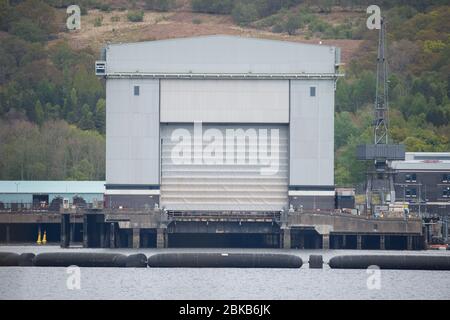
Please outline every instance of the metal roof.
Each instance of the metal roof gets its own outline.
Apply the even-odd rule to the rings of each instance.
[[[201,77],[227,75],[232,78],[244,75],[253,76],[272,76],[281,77],[289,75],[295,77],[311,75],[316,77],[323,76],[335,76],[335,67],[339,62],[339,50],[335,47],[283,41],[221,35],[185,38],[118,44],[109,44],[106,48],[106,73],[108,77],[119,76],[134,76],[138,75],[150,77],[167,76],[173,75],[179,77],[187,75]]]
[[[405,155],[405,160],[429,160],[427,159],[434,160],[449,160],[450,162],[450,152],[406,152]]]
[[[402,161],[391,161],[390,167],[395,170],[401,170],[418,171],[422,170],[431,171],[446,171],[450,172],[450,152],[408,152],[404,154],[406,160]]]
[[[0,181],[0,193],[32,193],[36,194],[41,193],[47,194],[56,193],[58,194],[67,193],[85,194],[90,193],[103,194],[105,191],[105,181],[12,181]]]

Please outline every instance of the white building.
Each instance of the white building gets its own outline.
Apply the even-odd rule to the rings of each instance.
[[[340,51],[335,47],[229,36],[206,36],[200,37],[111,45],[105,48],[102,61],[96,63],[97,74],[106,76],[107,131],[106,164],[106,205],[128,207],[157,206],[173,211],[279,211],[294,207],[329,209],[334,208],[334,95]]]

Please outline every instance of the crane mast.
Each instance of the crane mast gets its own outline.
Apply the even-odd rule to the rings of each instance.
[[[377,59],[376,92],[374,107],[373,134],[373,144],[363,145],[358,146],[357,151],[357,156],[359,160],[372,160],[372,166],[369,166],[367,173],[366,188],[366,209],[368,214],[378,215],[389,211],[389,204],[395,202],[395,193],[393,173],[389,166],[389,161],[396,160],[404,160],[405,156],[405,150],[404,145],[394,144],[389,144],[389,115],[388,92],[388,73],[386,53],[386,21],[382,17],[379,32]]]
[[[388,144],[389,137],[388,136],[388,113],[389,109],[388,102],[388,77],[387,64],[385,52],[385,27],[384,18],[381,21],[381,26],[379,32],[377,63],[376,93],[375,103],[374,139],[375,145],[380,144]]]

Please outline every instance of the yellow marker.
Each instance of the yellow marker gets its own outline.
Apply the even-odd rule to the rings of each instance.
[[[39,245],[42,243],[41,238],[41,232],[39,229],[38,234],[38,238],[36,243]]]
[[[45,230],[43,236],[42,240],[42,244],[45,245],[47,243],[46,236],[46,232]]]

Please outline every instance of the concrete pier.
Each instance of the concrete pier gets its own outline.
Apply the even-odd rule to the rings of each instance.
[[[326,250],[330,249],[330,235],[328,234],[323,234],[322,237],[322,249]]]
[[[386,249],[385,242],[385,237],[384,235],[380,235],[380,250],[384,250]]]
[[[173,214],[161,212],[159,209],[142,211],[103,209],[80,212],[72,210],[63,210],[59,212],[39,213],[1,213],[0,218],[0,227],[1,241],[5,242],[18,241],[35,243],[36,239],[35,231],[39,225],[47,231],[47,236],[55,241],[59,241],[62,248],[68,247],[73,243],[81,243],[86,247],[107,247],[111,248],[126,247],[149,247],[166,248],[170,245],[174,247],[224,246],[236,247],[243,246],[275,248],[338,249],[360,249],[411,250],[423,248],[424,230],[422,220],[418,219],[373,219],[366,217],[340,214],[314,213],[304,212],[300,213],[292,212],[282,218],[280,214],[248,213],[191,213]]]
[[[70,218],[70,214],[61,214],[61,228],[60,245],[62,248],[66,248],[70,246],[71,235]]]
[[[362,235],[359,234],[355,237],[357,237],[357,249],[360,250],[362,249]]]
[[[115,223],[110,223],[109,233],[110,235],[109,239],[110,239],[109,243],[109,247],[111,248],[115,248],[116,246],[116,232]]]
[[[407,250],[412,250],[413,248],[413,240],[412,236],[407,236]]]
[[[291,249],[291,230],[288,228],[284,228],[286,229],[282,229],[282,234],[283,240],[282,238],[283,249]]]
[[[159,228],[157,229],[156,246],[158,248],[167,248],[168,244],[167,234],[167,229],[163,228]]]
[[[140,229],[136,228],[133,228],[132,239],[133,237],[132,244],[133,248],[139,248],[140,246]]]
[[[89,236],[88,227],[89,219],[88,215],[84,215],[83,218],[83,247],[87,248],[88,246],[89,248]]]
[[[105,225],[104,223],[100,223],[99,225],[99,229],[100,245],[101,248],[106,248],[106,240]]]

